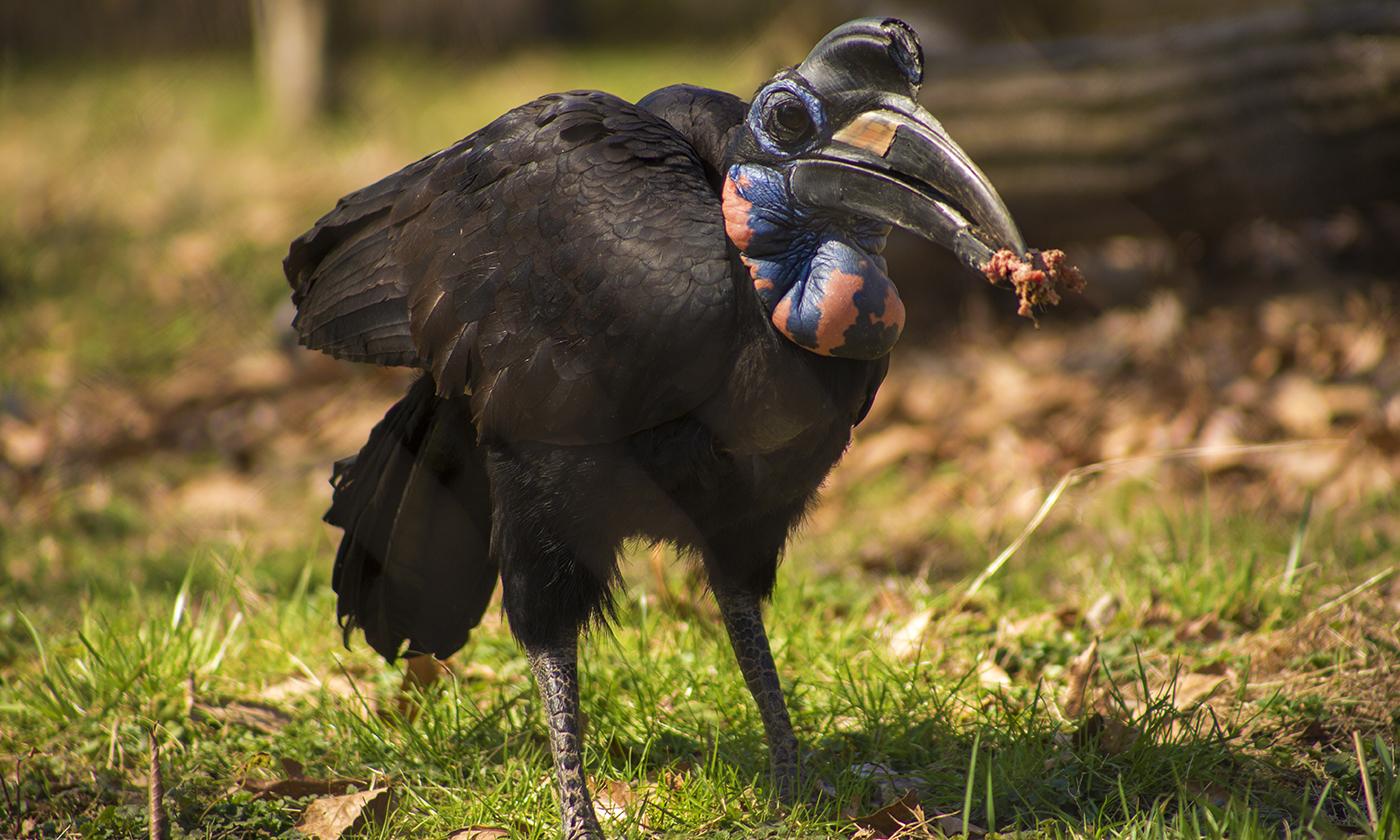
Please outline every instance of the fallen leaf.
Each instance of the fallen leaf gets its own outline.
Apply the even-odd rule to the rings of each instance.
[[[367,783],[361,780],[339,779],[325,779],[299,777],[272,780],[245,778],[240,781],[236,788],[254,793],[256,799],[286,798],[295,799],[311,796],[331,796],[344,795],[352,786],[357,788],[368,787]]]
[[[986,837],[987,830],[975,824],[966,823],[958,816],[951,814],[941,815],[933,818],[934,823],[947,838],[960,837],[965,833],[970,837],[977,838]]]
[[[614,819],[623,818],[641,802],[645,801],[645,797],[639,795],[637,790],[621,780],[609,779],[595,782],[593,786],[593,798],[595,806],[601,815]]]
[[[863,440],[859,450],[854,450],[847,460],[846,471],[849,476],[864,477],[877,473],[913,455],[932,453],[937,448],[938,434],[931,427],[901,424],[890,426]]]
[[[1315,437],[1325,434],[1331,423],[1331,410],[1328,405],[1322,387],[1311,379],[1297,374],[1288,374],[1281,377],[1271,405],[1273,417],[1288,433],[1300,438]]]
[[[342,795],[353,786],[359,789],[369,788],[369,784],[365,781],[346,779],[319,779],[306,777],[304,765],[294,759],[284,757],[279,759],[285,778],[272,780],[243,777],[235,789],[254,792],[256,799],[267,799],[278,797],[295,799],[312,796]]]
[[[1212,675],[1200,673],[1188,673],[1180,676],[1176,682],[1172,697],[1174,706],[1179,710],[1186,711],[1208,700],[1226,679],[1225,675]]]
[[[986,688],[996,688],[1010,685],[1013,681],[1007,672],[995,663],[989,660],[983,660],[977,663],[977,674],[979,683]]]
[[[880,802],[889,803],[921,787],[925,784],[922,778],[897,773],[883,763],[867,763],[855,764],[849,768],[851,773],[857,777],[874,781],[878,789]]]
[[[1067,720],[1078,720],[1090,704],[1090,697],[1097,672],[1098,661],[1097,656],[1099,641],[1097,636],[1087,649],[1071,660],[1065,672],[1068,685],[1061,709],[1063,717]]]
[[[266,491],[253,480],[230,474],[215,474],[190,480],[178,490],[176,505],[181,514],[192,519],[213,523],[224,523],[228,520],[238,518],[252,520],[265,516],[267,512]]]
[[[1100,631],[1111,622],[1118,612],[1120,604],[1117,598],[1111,593],[1106,593],[1097,599],[1084,615],[1085,622],[1095,631]]]
[[[444,840],[509,840],[511,832],[507,828],[495,826],[473,825],[466,828],[456,830],[450,833]]]
[[[1204,616],[1185,623],[1178,628],[1175,634],[1176,641],[1197,640],[1211,642],[1219,641],[1225,637],[1225,630],[1218,619],[1217,613],[1211,612]]]
[[[327,690],[333,695],[348,699],[357,698],[357,689],[350,679],[342,675],[332,675],[323,680],[315,680],[302,676],[295,676],[267,688],[260,693],[260,699],[269,702],[286,702]]]
[[[909,791],[893,803],[870,814],[856,817],[853,821],[857,826],[874,831],[877,838],[908,837],[933,837],[927,818],[914,791]],[[911,833],[905,829],[911,829],[917,832],[922,829],[920,833]]]
[[[1056,612],[1043,612],[1024,618],[1013,620],[1002,618],[998,620],[997,647],[1007,646],[1025,637],[1035,640],[1053,632],[1061,627],[1061,619]]]
[[[889,646],[891,654],[898,659],[905,659],[916,654],[922,645],[922,638],[933,614],[933,609],[926,609],[915,614],[902,624],[890,638]]]
[[[210,703],[197,700],[189,704],[189,713],[191,718],[197,721],[247,729],[263,734],[274,734],[282,730],[292,722],[292,717],[279,710],[266,705],[233,700],[220,703]]]
[[[390,807],[391,793],[387,787],[375,790],[318,799],[308,805],[296,827],[303,834],[326,840],[338,840],[344,833],[362,831],[371,825],[382,825],[387,817]]]
[[[413,724],[422,712],[421,694],[436,684],[438,680],[451,673],[450,666],[432,656],[409,656],[405,660],[405,671],[394,705],[400,719]]]
[[[1199,463],[1206,472],[1218,472],[1241,465],[1245,459],[1241,449],[1244,442],[1240,435],[1245,422],[1243,413],[1235,407],[1218,408],[1205,421],[1194,445],[1199,451]]]
[[[34,469],[42,465],[47,458],[51,448],[51,439],[49,434],[42,429],[28,424],[10,416],[0,416],[0,458],[20,469]]]
[[[687,778],[693,771],[693,764],[687,760],[682,760],[662,770],[657,779],[669,789],[673,791],[680,791],[684,786]]]
[[[1141,730],[1124,721],[1095,713],[1086,718],[1083,724],[1072,734],[1071,743],[1077,749],[1095,747],[1102,755],[1119,755],[1126,751],[1137,739],[1141,734]]]
[[[912,605],[907,597],[895,590],[881,589],[877,592],[874,602],[871,606],[871,612],[879,616],[901,617],[908,616],[912,610]]]
[[[1141,735],[1141,730],[1122,720],[1115,718],[1107,718],[1099,739],[1100,751],[1105,754],[1116,755],[1126,752]]]

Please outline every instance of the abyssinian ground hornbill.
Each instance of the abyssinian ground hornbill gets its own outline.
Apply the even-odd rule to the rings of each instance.
[[[304,345],[344,358],[425,370],[379,425],[357,457],[337,465],[329,522],[344,529],[333,578],[346,635],[357,627],[382,656],[451,655],[467,641],[500,578],[510,629],[526,651],[545,706],[567,838],[601,836],[581,767],[576,643],[581,630],[610,616],[621,542],[633,536],[672,542],[702,566],[765,726],[777,792],[791,797],[799,780],[798,749],[763,626],[760,604],[771,592],[781,551],[873,400],[903,323],[903,308],[880,255],[890,224],[905,227],[953,250],[971,268],[983,269],[998,249],[1027,253],[1015,224],[986,178],[915,99],[924,70],[916,34],[899,20],[865,19],[835,29],[799,66],[778,72],[747,104],[730,94],[689,86],[664,87],[635,104],[595,91],[549,95],[511,111],[454,145],[347,197],[292,245],[284,266],[299,310],[294,323]]]

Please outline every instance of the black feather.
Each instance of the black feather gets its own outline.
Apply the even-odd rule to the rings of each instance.
[[[359,455],[337,465],[334,497],[326,521],[345,530],[331,579],[339,597],[338,613],[347,638],[359,626],[372,647],[390,661],[406,652],[448,656],[462,646],[483,615],[500,573],[490,555],[491,502],[483,452],[472,435],[466,398],[444,399],[435,396],[431,377],[421,377],[376,427]]]

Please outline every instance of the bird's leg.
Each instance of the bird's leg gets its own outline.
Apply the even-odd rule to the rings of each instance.
[[[716,591],[716,598],[741,671],[758,707],[769,745],[772,772],[779,799],[790,802],[796,794],[800,780],[799,745],[793,730],[764,627],[759,599],[753,593]]]
[[[576,641],[571,639],[567,644],[528,649],[528,657],[544,706],[550,734],[550,745],[558,781],[564,840],[604,840],[587,788],[582,757],[582,736],[579,723],[579,685]]]

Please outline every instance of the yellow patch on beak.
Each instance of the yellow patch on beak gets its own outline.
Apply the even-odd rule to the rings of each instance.
[[[894,138],[897,126],[890,116],[878,111],[861,114],[833,135],[833,140],[869,151],[882,157],[887,153]]]

